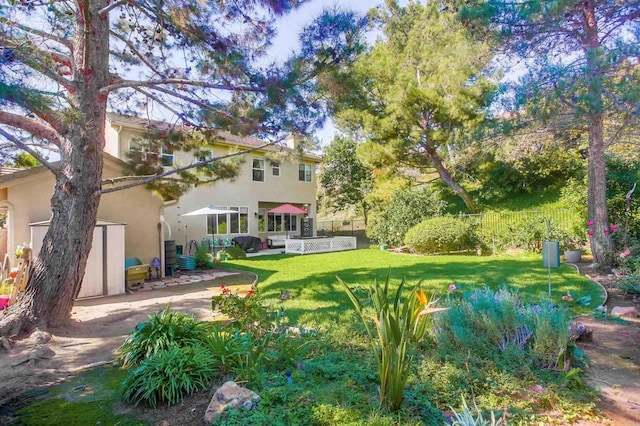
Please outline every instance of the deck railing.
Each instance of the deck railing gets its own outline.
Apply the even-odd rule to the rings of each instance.
[[[285,253],[290,254],[306,254],[328,252],[340,251],[356,249],[357,245],[357,241],[356,237],[327,237],[329,238],[289,239],[285,239]]]

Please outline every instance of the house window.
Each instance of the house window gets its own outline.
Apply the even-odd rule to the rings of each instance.
[[[210,160],[213,158],[213,152],[210,150],[206,150],[199,153],[198,153],[197,157],[197,161],[200,162]],[[213,168],[213,162],[211,162],[201,167],[203,167],[212,170]]]
[[[174,160],[173,147],[167,144],[163,144],[163,145],[160,150],[160,157],[161,165],[164,167],[173,167],[174,165]]]
[[[253,158],[252,165],[252,177],[253,181],[264,182],[265,178],[265,164],[264,159],[260,158]]]
[[[301,164],[303,163],[299,164],[299,181],[308,182],[312,182],[312,170],[311,165],[307,164]]]
[[[235,210],[239,213],[229,213],[229,233],[231,234],[248,233],[248,207],[230,207],[229,210]]]
[[[287,214],[289,213],[282,214],[268,213],[267,228],[268,232],[291,232],[297,230],[298,214]]]
[[[278,162],[271,162],[272,175],[275,176],[280,176],[280,163]]]
[[[266,219],[266,209],[262,208],[258,208],[258,232],[266,232],[267,228]]]
[[[149,142],[141,139],[134,139],[129,142],[129,151],[136,151],[141,153],[141,160],[154,164],[160,163],[161,167],[174,167],[174,158],[173,147],[167,143],[163,144],[158,148],[151,147]]]
[[[215,234],[220,235],[235,234],[248,233],[248,207],[228,207],[229,210],[235,210],[236,213],[221,214],[215,215],[207,215],[207,234]]]

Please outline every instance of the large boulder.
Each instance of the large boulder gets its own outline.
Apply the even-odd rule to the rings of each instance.
[[[206,411],[204,417],[204,422],[209,425],[215,421],[216,416],[223,413],[227,407],[234,408],[243,407],[248,410],[252,409],[260,399],[260,396],[254,392],[238,385],[232,381],[228,381],[223,384],[214,394]]]

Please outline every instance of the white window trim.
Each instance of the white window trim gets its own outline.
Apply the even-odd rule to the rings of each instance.
[[[262,183],[266,182],[266,163],[264,157],[252,157],[252,163],[251,174],[252,182],[262,182]],[[263,180],[255,180],[254,177],[254,171],[256,171],[257,170],[261,170],[262,174]],[[261,169],[257,168],[254,167],[254,160],[260,160],[262,163],[262,167]]]
[[[298,180],[299,182],[312,183],[313,181],[313,168],[311,164],[305,163],[299,163],[298,168]],[[304,172],[305,179],[303,180],[300,179],[300,166],[304,166],[305,169]],[[309,171],[309,180],[306,179],[307,171],[307,167]]]

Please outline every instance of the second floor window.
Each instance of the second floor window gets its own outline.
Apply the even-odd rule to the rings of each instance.
[[[173,167],[174,165],[174,160],[173,149],[171,146],[167,145],[163,145],[160,150],[160,157],[161,165],[164,167]]]
[[[307,164],[299,164],[299,181],[308,182],[312,182],[312,169],[311,165]]]
[[[163,167],[174,167],[174,160],[173,147],[168,144],[163,144],[159,146],[156,144],[140,139],[134,139],[129,142],[129,151],[136,151],[141,153],[141,160],[155,165],[159,163]]]
[[[252,180],[259,182],[264,182],[265,178],[265,164],[264,159],[260,158],[253,158],[252,165]]]
[[[197,159],[200,163],[202,161],[211,160],[213,157],[213,152],[210,150],[207,150],[203,151],[197,155]],[[209,169],[209,170],[213,170],[213,162],[209,163],[202,167]]]
[[[278,162],[271,162],[272,175],[275,176],[280,176],[280,163]]]

